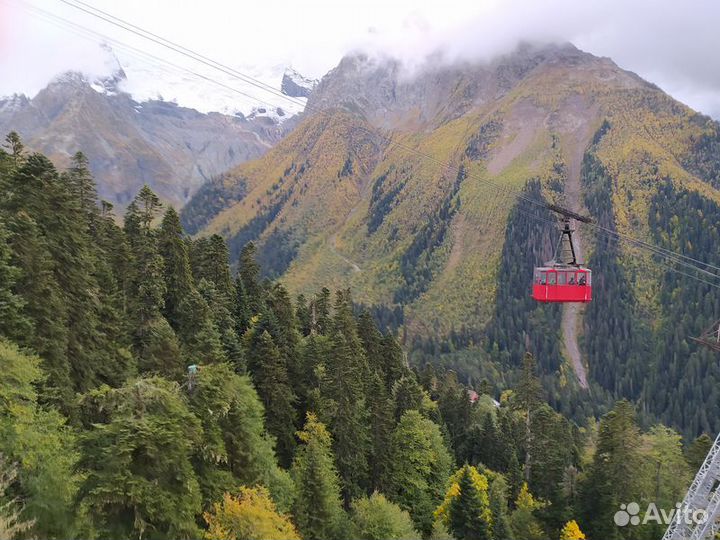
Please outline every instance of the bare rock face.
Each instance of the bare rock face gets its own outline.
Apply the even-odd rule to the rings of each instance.
[[[282,93],[290,97],[303,98],[308,98],[311,94],[317,84],[317,80],[309,79],[303,76],[295,70],[288,68],[283,75],[281,86]]]
[[[205,114],[164,101],[135,102],[129,95],[118,91],[115,77],[91,83],[78,73],[66,73],[53,81],[33,99],[18,95],[0,101],[0,132],[3,136],[10,131],[17,131],[30,149],[42,152],[51,157],[61,166],[79,149],[86,154],[97,182],[99,195],[117,206],[122,210],[144,184],[148,184],[164,201],[181,208],[204,182],[241,163],[260,156],[276,143],[289,128],[262,117],[247,119],[241,115],[229,116],[216,113]]]
[[[525,44],[508,54],[487,62],[461,62],[449,63],[440,58],[429,57],[424,65],[408,70],[399,61],[389,58],[375,58],[360,54],[346,57],[321,80],[308,101],[308,109],[344,108],[352,112],[360,112],[380,128],[392,128],[410,123],[416,125],[435,126],[462,116],[475,108],[484,106],[503,97],[519,83],[531,76],[533,72],[558,66],[572,67],[580,71],[589,67],[596,69],[605,64],[612,76],[626,77],[629,85],[649,85],[638,77],[619,70],[610,60],[597,57],[579,50],[571,44],[535,46]]]

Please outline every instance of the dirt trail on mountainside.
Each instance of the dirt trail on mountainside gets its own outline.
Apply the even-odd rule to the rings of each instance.
[[[562,117],[558,119],[558,129],[565,137],[568,145],[567,166],[567,180],[565,186],[566,203],[573,212],[584,213],[582,198],[581,171],[584,154],[591,137],[591,120],[595,115],[595,110],[586,103],[581,96],[576,96],[568,100],[568,105]],[[580,386],[584,389],[588,389],[587,374],[587,369],[583,361],[579,345],[578,332],[585,308],[583,304],[572,303],[564,305],[561,324],[564,344],[572,366]],[[582,243],[582,230],[573,235],[578,261],[584,262]]]

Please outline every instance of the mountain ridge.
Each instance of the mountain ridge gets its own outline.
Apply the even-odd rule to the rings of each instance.
[[[19,95],[0,100],[0,128],[3,132],[16,131],[22,136],[29,148],[46,153],[63,166],[80,147],[86,153],[93,173],[97,179],[99,195],[122,209],[145,182],[155,189],[164,201],[180,208],[202,184],[241,162],[261,155],[284,135],[286,129],[271,120],[261,116],[256,118],[232,117],[216,113],[205,114],[164,101],[137,102],[107,79],[101,91],[92,87],[100,84],[77,72],[67,72],[57,77],[32,99]]]
[[[396,61],[383,63],[364,56],[347,57],[319,83],[297,128],[265,155],[228,172],[213,188],[224,204],[209,210],[190,203],[183,214],[185,223],[194,220],[202,234],[218,233],[227,238],[234,258],[245,243],[254,240],[269,276],[280,277],[293,293],[310,294],[321,285],[352,288],[357,302],[381,313],[401,313],[395,322],[410,348],[476,378],[494,372],[507,349],[515,366],[522,358],[510,338],[522,343],[528,340],[549,354],[544,367],[554,374],[553,385],[597,386],[597,367],[589,364],[587,313],[570,307],[562,315],[526,302],[531,275],[520,274],[509,297],[503,290],[507,273],[513,271],[502,262],[507,241],[527,242],[510,234],[514,221],[538,210],[529,207],[513,218],[519,195],[533,178],[540,184],[534,196],[587,214],[598,210],[588,207],[588,159],[596,159],[611,178],[612,224],[618,231],[654,243],[649,214],[664,178],[672,178],[673,185],[718,203],[720,194],[714,186],[717,162],[708,157],[718,138],[718,124],[671,98],[656,86],[604,59],[585,53],[569,45],[538,47],[525,46],[492,62],[473,66],[441,65],[405,80]],[[661,324],[668,314],[660,299],[665,270],[646,253],[637,253],[621,244],[618,255],[639,315]],[[522,273],[551,257],[555,227],[534,216],[528,224],[539,246],[523,246],[534,255],[523,263]],[[586,262],[596,260],[599,240],[593,230],[580,228],[578,239]],[[509,317],[525,320],[513,337],[488,333],[497,320]],[[603,276],[599,276],[597,305],[613,301],[602,294]],[[230,193],[241,182],[242,193]]]

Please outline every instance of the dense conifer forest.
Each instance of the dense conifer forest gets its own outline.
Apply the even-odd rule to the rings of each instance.
[[[254,244],[241,245],[238,268],[230,270],[228,245],[218,236],[191,238],[184,232],[177,212],[144,186],[119,220],[108,202],[98,201],[85,156],[77,152],[69,169],[60,172],[45,156],[27,152],[16,134],[9,134],[0,155],[0,455],[0,538],[43,538],[372,539],[439,538],[503,540],[657,538],[662,528],[655,524],[621,528],[612,519],[622,502],[654,503],[672,510],[712,441],[705,435],[685,442],[677,432],[658,423],[640,430],[633,402],[619,401],[600,419],[560,410],[545,376],[557,342],[542,342],[532,326],[558,322],[555,310],[518,305],[500,314],[491,332],[494,348],[519,374],[500,394],[495,380],[471,388],[453,372],[428,364],[411,366],[391,327],[381,333],[374,314],[354,304],[351,291],[318,290],[315,295],[292,298],[282,283],[264,279]],[[718,229],[665,215],[668,209],[698,208],[699,202],[669,185],[661,190],[650,217],[658,221],[657,240],[671,249],[680,240],[699,245]],[[694,406],[683,384],[655,407],[668,424],[678,424],[678,404]],[[703,300],[703,289],[684,288],[669,274],[663,292],[690,307]],[[422,250],[407,255],[407,295],[423,289]],[[603,322],[591,309],[588,315],[602,333],[622,331],[620,311],[633,309],[630,298]],[[509,336],[526,317],[537,358]],[[609,393],[633,380],[594,373]],[[684,345],[669,334],[657,347],[685,355]],[[686,382],[706,376],[696,351]],[[706,320],[682,318],[667,324],[700,329]],[[617,264],[610,249],[597,258],[598,269]],[[604,351],[610,369],[618,363],[624,351]],[[688,418],[696,435],[708,425],[707,420]],[[708,219],[719,210],[706,204],[699,212]],[[587,342],[591,356],[600,354],[601,342]],[[592,209],[602,213],[602,183]],[[623,392],[633,395],[652,390],[623,386]],[[524,235],[519,215],[511,234]],[[513,281],[524,279],[514,268],[507,268]],[[717,390],[713,384],[701,399],[708,401]],[[431,249],[436,240],[429,237],[422,249]],[[640,352],[648,346],[641,343],[628,345]],[[658,370],[679,369],[673,363]]]

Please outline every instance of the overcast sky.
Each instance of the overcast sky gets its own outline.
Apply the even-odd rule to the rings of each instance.
[[[399,57],[414,65],[439,48],[450,57],[483,59],[509,50],[521,39],[529,41],[568,41],[593,54],[612,57],[621,67],[632,70],[699,111],[720,118],[720,2],[714,0],[445,0],[433,2],[413,0],[235,0],[231,1],[211,0],[83,0],[88,3],[231,66],[259,68],[290,64],[306,76],[320,77],[335,65],[345,53],[360,49]],[[59,21],[47,22],[47,16],[31,12],[31,5],[161,57],[168,57],[169,53],[55,0],[0,0],[0,96],[20,92],[33,95],[58,73],[72,68],[100,75],[105,69],[105,55],[87,39],[70,32]]]

